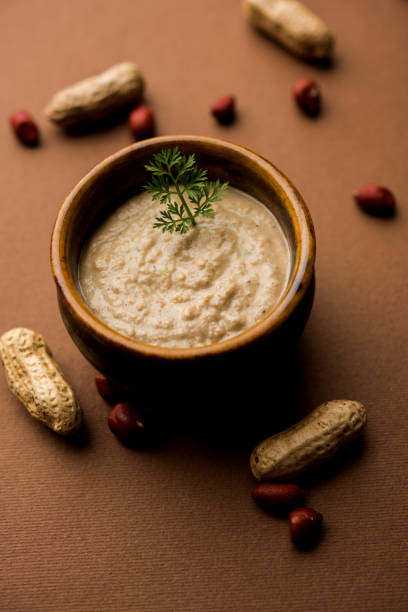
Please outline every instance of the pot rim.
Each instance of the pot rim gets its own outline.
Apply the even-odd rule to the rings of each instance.
[[[188,360],[222,354],[238,349],[276,330],[286,322],[302,300],[313,278],[316,248],[313,224],[310,214],[302,197],[289,178],[267,159],[244,146],[219,138],[191,135],[172,135],[157,137],[141,141],[121,149],[103,160],[90,170],[74,187],[65,199],[57,214],[51,237],[51,269],[60,297],[75,319],[80,319],[82,324],[105,345],[109,345],[133,355],[166,360]],[[101,173],[119,160],[135,150],[148,150],[151,146],[161,143],[163,147],[201,143],[229,149],[246,158],[247,162],[254,164],[268,174],[281,201],[288,212],[294,228],[296,247],[294,264],[286,289],[273,309],[258,323],[246,330],[228,339],[204,346],[175,348],[159,346],[142,343],[127,337],[109,327],[97,318],[87,306],[75,283],[69,266],[67,254],[67,240],[68,230],[78,204],[77,197],[83,189]]]

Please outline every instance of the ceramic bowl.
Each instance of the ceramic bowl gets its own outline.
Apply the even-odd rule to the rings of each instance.
[[[51,245],[51,264],[56,285],[60,311],[67,330],[82,353],[101,373],[129,385],[147,362],[168,367],[205,362],[238,354],[266,341],[271,352],[280,350],[280,346],[287,345],[300,334],[310,313],[314,290],[315,241],[311,217],[300,194],[287,177],[271,163],[256,153],[242,146],[218,139],[198,136],[165,136],[142,141],[117,152],[97,165],[75,186],[60,208],[53,231]],[[141,188],[149,177],[143,165],[162,149],[176,146],[184,153],[195,153],[198,165],[207,169],[208,173],[253,196],[270,208],[281,224],[289,245],[291,258],[290,275],[286,290],[264,319],[249,329],[229,339],[209,345],[190,348],[169,348],[144,344],[124,336],[105,325],[89,309],[81,294],[78,278],[78,264],[82,246],[98,222]]]

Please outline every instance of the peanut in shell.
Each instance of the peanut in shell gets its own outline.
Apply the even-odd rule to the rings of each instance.
[[[323,403],[303,419],[291,427],[264,440],[253,451],[250,458],[250,465],[253,475],[259,480],[275,480],[293,478],[314,465],[324,461],[330,457],[342,446],[357,437],[362,431],[366,424],[367,416],[364,406],[358,401],[344,400],[334,400]]]
[[[32,417],[44,424],[58,434],[66,435],[75,431],[80,427],[82,420],[82,412],[74,393],[71,387],[65,379],[59,367],[54,360],[50,350],[43,337],[30,329],[20,327],[9,330],[0,337],[0,356],[3,364],[8,385],[13,394],[19,399]]]

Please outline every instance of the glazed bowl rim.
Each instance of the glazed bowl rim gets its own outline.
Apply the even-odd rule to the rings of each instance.
[[[105,158],[90,170],[73,188],[65,199],[57,214],[51,237],[51,268],[57,288],[74,318],[78,319],[104,344],[135,355],[156,359],[175,360],[188,360],[226,353],[247,345],[276,330],[288,320],[304,297],[313,279],[316,247],[313,223],[305,202],[296,188],[287,176],[267,159],[245,146],[223,139],[205,136],[191,135],[170,135],[147,139],[125,147]],[[296,239],[295,259],[292,272],[285,290],[273,308],[262,320],[246,330],[225,340],[204,346],[175,348],[142,343],[125,336],[114,330],[97,318],[87,306],[74,280],[66,254],[67,237],[69,225],[73,218],[73,207],[78,206],[76,198],[89,183],[97,179],[98,175],[135,150],[143,150],[160,143],[165,147],[180,145],[184,146],[201,144],[227,148],[244,157],[247,163],[251,162],[267,172],[282,203],[289,213]]]

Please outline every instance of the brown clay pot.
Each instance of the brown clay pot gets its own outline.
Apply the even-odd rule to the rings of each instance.
[[[205,364],[232,360],[266,342],[270,358],[300,334],[310,313],[314,289],[315,238],[310,214],[300,194],[286,176],[267,160],[242,146],[218,139],[198,136],[165,136],[142,141],[117,152],[100,163],[81,180],[67,197],[58,213],[51,240],[51,262],[62,318],[71,337],[85,357],[100,371],[109,377],[129,386],[135,386],[150,364],[157,371],[170,372],[176,367],[201,367]],[[189,348],[171,348],[147,345],[128,338],[109,328],[92,313],[82,297],[78,280],[78,264],[82,246],[94,227],[125,200],[139,191],[150,177],[144,166],[160,149],[175,147],[186,153],[195,153],[198,165],[207,169],[209,177],[218,178],[255,197],[272,210],[284,230],[291,251],[291,270],[288,285],[280,300],[258,324],[234,337],[211,345]]]

